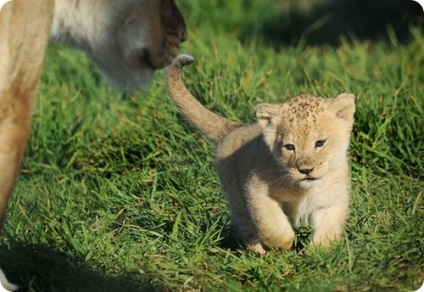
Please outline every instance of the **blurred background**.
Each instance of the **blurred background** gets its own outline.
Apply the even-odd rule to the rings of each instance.
[[[409,37],[408,25],[423,25],[423,10],[418,3],[411,0],[303,0],[296,1],[290,0],[263,1],[249,0],[234,0],[229,3],[224,0],[200,1],[196,2],[179,0],[179,3],[190,24],[195,27],[206,25],[218,30],[236,30],[242,40],[247,40],[254,35],[263,37],[266,41],[275,46],[298,44],[300,42],[317,45],[335,45],[339,43],[341,37],[351,39],[368,40],[385,39],[389,40],[394,37],[401,41],[407,41]],[[208,17],[204,17],[206,10]]]

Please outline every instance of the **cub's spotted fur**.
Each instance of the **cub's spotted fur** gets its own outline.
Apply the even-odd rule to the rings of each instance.
[[[291,249],[295,236],[292,226],[303,223],[310,224],[313,228],[312,245],[326,246],[341,237],[348,211],[350,182],[347,152],[355,113],[355,97],[351,94],[341,94],[334,98],[326,99],[309,95],[298,96],[282,104],[260,104],[255,109],[258,124],[242,125],[219,116],[203,107],[190,93],[183,84],[181,77],[182,67],[195,61],[191,56],[179,55],[167,70],[167,83],[170,95],[185,118],[208,137],[217,144],[216,167],[221,181],[228,198],[233,224],[241,241],[249,248],[258,253],[266,253],[266,247]]]

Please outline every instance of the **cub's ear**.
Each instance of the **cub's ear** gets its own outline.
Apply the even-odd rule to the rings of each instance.
[[[255,107],[255,114],[257,119],[259,123],[260,124],[264,127],[270,124],[273,118],[275,118],[278,114],[280,107],[280,106],[275,104],[263,103]]]
[[[353,119],[355,111],[355,95],[351,94],[344,93],[340,94],[332,100],[331,101],[329,105],[329,110],[335,113],[335,116],[338,118],[353,122]]]

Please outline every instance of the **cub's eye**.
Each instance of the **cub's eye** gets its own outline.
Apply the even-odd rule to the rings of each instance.
[[[295,146],[292,144],[288,144],[284,145],[284,148],[289,151],[294,151],[295,150]]]
[[[315,148],[318,148],[323,147],[326,141],[327,140],[319,140],[315,142]]]

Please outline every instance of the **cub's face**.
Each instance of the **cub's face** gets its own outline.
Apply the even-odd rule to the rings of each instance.
[[[329,172],[345,161],[352,127],[355,108],[353,95],[344,94],[332,99],[325,99],[308,96],[297,97],[282,105],[259,105],[256,110],[259,121],[264,125],[264,138],[277,158],[287,171],[290,180],[295,181],[301,186],[306,188],[312,186],[314,182],[322,178]]]
[[[102,24],[103,35],[93,36],[94,41],[89,50],[89,55],[114,84],[122,88],[132,89],[143,86],[151,80],[155,70],[160,69],[169,64],[178,53],[181,44],[187,37],[185,22],[174,0],[128,0],[112,1],[108,0],[102,4],[109,3],[109,9]]]

